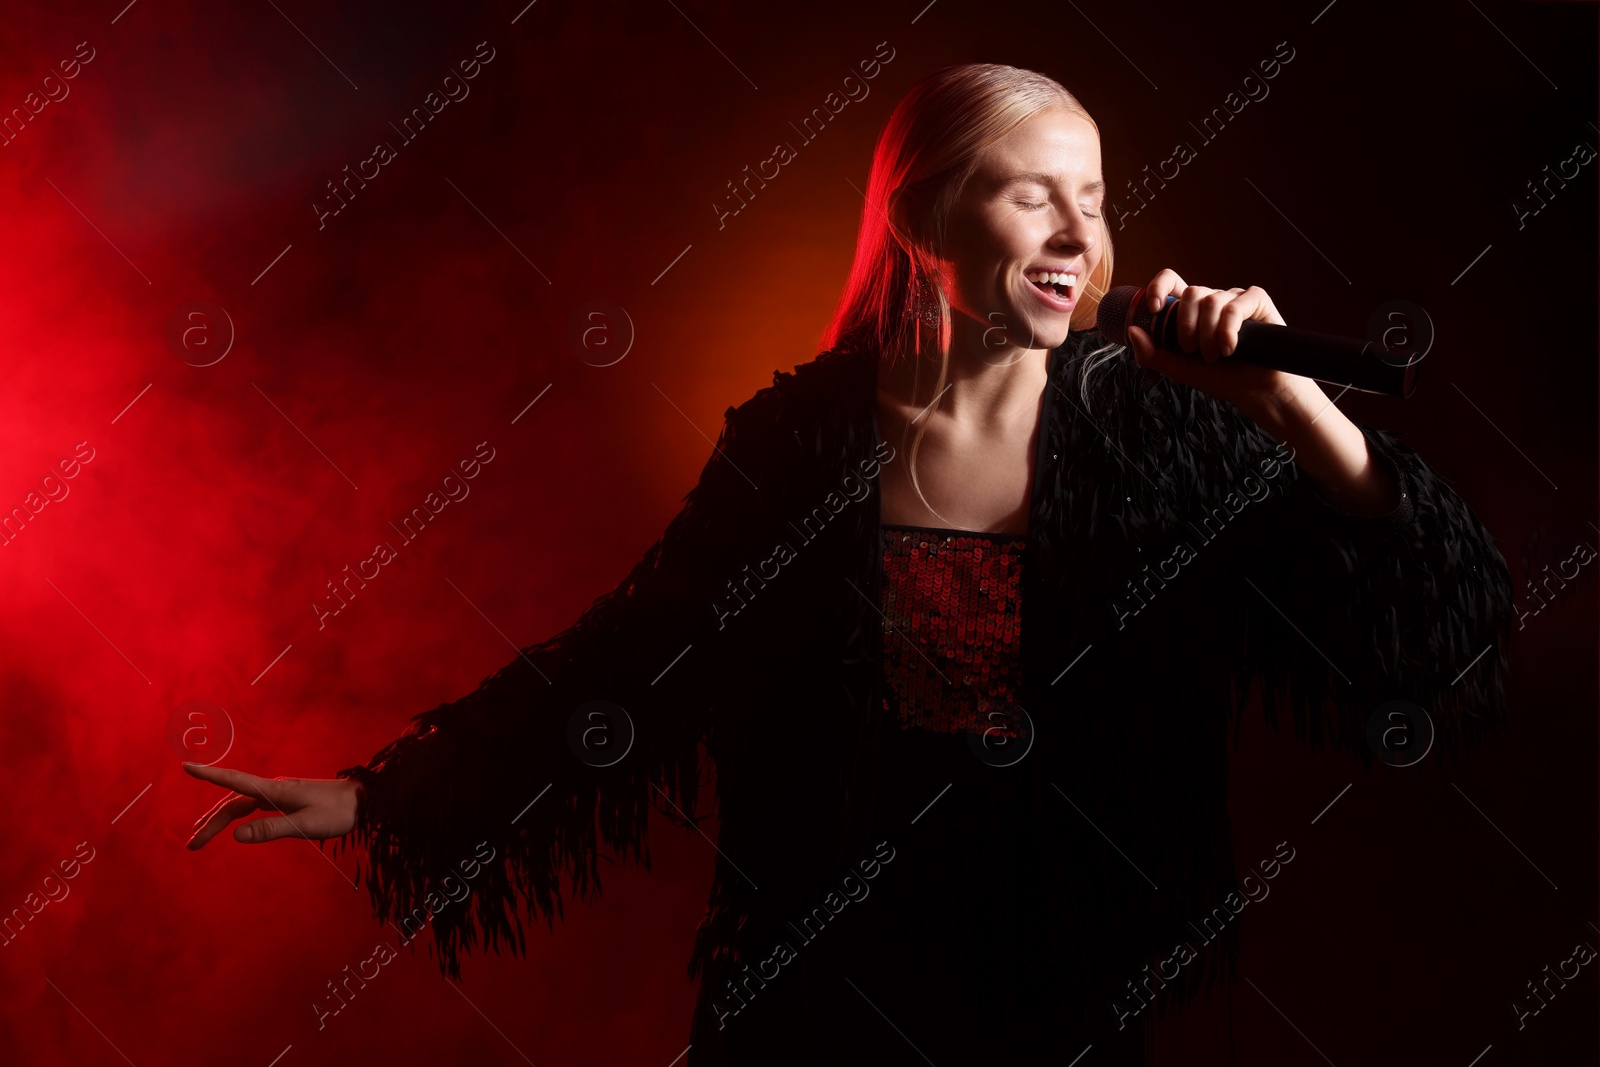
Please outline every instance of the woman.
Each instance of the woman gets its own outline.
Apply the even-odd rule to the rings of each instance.
[[[689,971],[701,980],[688,1063],[1007,1062],[1097,1050],[1093,1063],[1143,1063],[1150,1013],[1234,974],[1239,900],[1226,807],[1227,733],[1254,694],[1271,723],[1287,708],[1300,738],[1362,752],[1374,710],[1397,698],[1425,707],[1440,750],[1456,753],[1502,722],[1502,655],[1479,655],[1508,636],[1510,580],[1487,532],[1437,474],[1390,434],[1351,424],[1308,379],[1229,361],[1242,320],[1284,322],[1264,290],[1199,288],[1166,269],[1146,286],[1151,305],[1176,295],[1180,340],[1203,357],[1162,354],[1135,328],[1132,357],[1090,328],[1112,270],[1097,127],[1073,96],[1047,76],[975,63],[941,70],[914,86],[892,114],[875,151],[854,265],[821,354],[734,409],[687,505],[627,578],[560,634],[527,649],[468,696],[417,716],[403,737],[334,780],[274,779],[187,764],[190,773],[234,791],[198,822],[191,849],[257,808],[280,812],[237,827],[236,840],[349,837],[366,847],[368,884],[379,918],[433,930],[442,969],[457,976],[460,948],[525,946],[522,919],[559,916],[565,893],[597,893],[600,848],[644,859],[648,812],[697,821],[702,743],[716,773],[718,866]],[[449,884],[469,877],[471,891],[456,905]]]

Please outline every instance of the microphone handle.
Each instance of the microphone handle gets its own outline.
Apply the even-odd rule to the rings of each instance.
[[[1236,349],[1228,358],[1362,391],[1404,398],[1410,397],[1416,388],[1418,363],[1404,353],[1392,352],[1375,343],[1252,320],[1240,324]],[[1176,314],[1169,314],[1178,298],[1170,295],[1149,328],[1156,345],[1171,352],[1188,352],[1178,345]]]

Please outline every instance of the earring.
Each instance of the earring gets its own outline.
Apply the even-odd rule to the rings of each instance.
[[[942,315],[942,309],[935,289],[922,272],[913,268],[913,293],[914,313],[922,327],[931,333],[939,330]]]

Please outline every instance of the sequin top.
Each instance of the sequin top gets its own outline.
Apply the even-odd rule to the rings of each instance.
[[[887,683],[884,704],[904,729],[957,733],[1012,732],[1018,718],[1008,711],[1020,698],[1020,581],[1026,535],[994,534],[883,523],[881,527],[885,579],[883,595],[883,667]]]

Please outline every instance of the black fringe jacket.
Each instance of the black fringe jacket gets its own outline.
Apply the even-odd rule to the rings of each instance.
[[[1196,925],[1238,888],[1226,807],[1228,734],[1257,700],[1272,725],[1285,715],[1308,746],[1351,749],[1371,763],[1373,713],[1397,698],[1427,709],[1436,757],[1457,754],[1501,725],[1512,590],[1505,564],[1479,521],[1432,468],[1390,433],[1361,427],[1371,449],[1401,486],[1393,514],[1359,518],[1334,510],[1273,440],[1230,405],[1139,369],[1126,351],[1091,375],[1089,404],[1079,394],[1085,354],[1105,341],[1089,331],[1051,352],[1022,578],[1023,708],[1032,725],[1030,749],[1007,767],[950,748],[910,750],[885,708],[878,662],[882,633],[878,478],[882,464],[906,460],[876,434],[876,353],[843,349],[821,353],[734,409],[686,505],[626,578],[559,634],[527,648],[470,694],[421,714],[367,765],[338,772],[366,786],[354,842],[365,847],[367,885],[379,919],[432,930],[442,970],[459,978],[458,951],[481,946],[525,951],[524,917],[554,923],[566,897],[598,894],[601,849],[647,863],[647,815],[700,821],[701,745],[715,768],[718,861],[688,972],[702,981],[688,1063],[779,1062],[734,1051],[782,1018],[818,1018],[768,1005],[822,1004],[842,974],[873,1007],[904,1028],[886,988],[937,956],[1058,1017],[1117,1031],[1157,986],[1162,1009],[1234,970],[1237,922],[1208,945]],[[609,739],[625,757],[579,758],[593,700],[621,706],[632,729],[612,712]],[[937,949],[891,973],[850,944],[889,948],[873,930],[901,929],[899,948],[912,953],[919,928]],[[1203,955],[1163,982],[1142,969],[1184,941]],[[494,849],[460,905],[445,900],[480,841]],[[952,902],[996,900],[1015,908],[1008,925],[952,912]],[[852,873],[874,896],[840,896],[841,877]],[[857,925],[812,937],[829,915]],[[917,879],[948,879],[947,893],[927,895]]]

